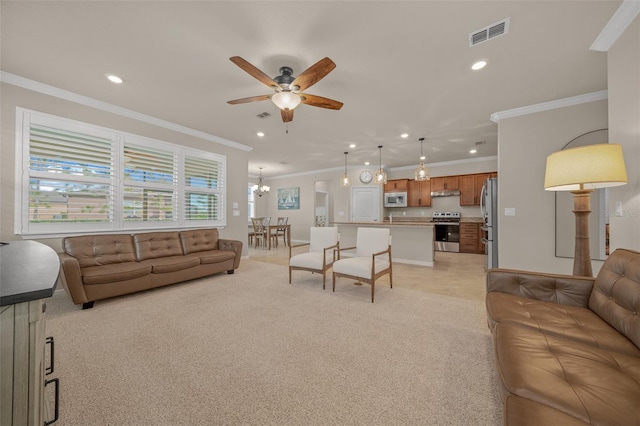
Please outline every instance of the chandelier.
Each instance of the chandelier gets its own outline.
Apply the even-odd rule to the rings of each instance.
[[[252,188],[254,193],[260,197],[265,194],[269,192],[270,188],[269,186],[264,185],[263,181],[262,172],[263,167],[259,167],[260,171],[258,184],[253,186]]]
[[[427,158],[423,154],[423,144],[424,138],[419,138],[420,144],[420,161],[419,166],[415,172],[415,181],[421,181],[430,180],[430,174],[429,169],[425,167],[424,160]]]
[[[380,152],[379,154],[380,156],[380,160],[379,169],[376,173],[374,179],[376,184],[378,184],[383,185],[387,183],[387,175],[384,171],[384,170],[382,166],[381,153],[381,149],[384,147],[381,145],[379,145],[378,148]]]
[[[349,187],[351,185],[351,181],[348,174],[347,167],[347,160],[348,152],[344,152],[345,156],[345,162],[344,175],[341,181],[341,186],[347,188],[345,187]]]

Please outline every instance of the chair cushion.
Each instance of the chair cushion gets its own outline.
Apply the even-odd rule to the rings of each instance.
[[[374,253],[382,252],[389,247],[390,237],[390,230],[386,228],[368,228],[362,227],[357,229],[356,244],[356,256],[360,257],[365,256],[370,256]]]
[[[548,406],[527,399],[512,395],[509,395],[505,400],[505,404],[504,414],[505,418],[504,425],[530,426],[551,425],[574,426],[584,426],[589,424],[574,417]]]
[[[498,323],[494,331],[494,341],[498,372],[506,390],[510,393],[554,408],[591,425],[640,425],[640,409],[637,404],[640,399],[640,358],[604,350],[558,337],[552,334],[509,323]]]
[[[336,261],[333,265],[333,271],[336,273],[359,277],[367,279],[371,279],[371,257],[356,257],[352,258],[343,259]],[[390,267],[390,263],[388,261],[375,258],[375,269],[374,273],[378,273]]]
[[[338,228],[334,227],[310,227],[310,246],[309,251],[314,252],[321,252],[327,247],[335,245],[338,241]]]
[[[319,252],[309,252],[296,255],[291,257],[289,263],[291,267],[307,268],[311,269],[322,270],[323,268],[323,252]],[[329,263],[332,258],[333,257],[329,256]]]
[[[541,301],[504,293],[492,292],[486,295],[487,314],[492,327],[497,323],[507,322],[515,323],[553,334],[592,346],[640,357],[640,349],[593,312],[585,308],[558,304],[551,302]]]

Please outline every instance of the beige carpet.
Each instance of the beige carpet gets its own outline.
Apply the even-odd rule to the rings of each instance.
[[[245,260],[233,276],[226,274],[100,302],[85,312],[72,304],[66,293],[59,292],[48,301],[47,333],[55,337],[56,359],[55,375],[61,379],[61,416],[58,425],[494,425],[502,424],[501,403],[495,383],[491,342],[482,303],[399,288],[378,287],[375,304],[370,303],[370,286],[355,286],[348,280],[339,278],[336,293],[322,289],[320,275],[294,271],[294,285],[287,284],[287,267]]]

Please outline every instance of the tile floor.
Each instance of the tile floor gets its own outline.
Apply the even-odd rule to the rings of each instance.
[[[428,267],[394,263],[393,268],[394,287],[410,288],[422,291],[484,302],[485,296],[485,282],[486,272],[484,267],[485,255],[459,253],[435,252],[435,267]],[[249,258],[253,260],[288,266],[289,247],[280,243],[277,248],[267,249],[249,247]],[[375,282],[383,285],[388,285],[388,275]],[[304,252],[308,247],[293,248],[294,254]],[[330,287],[331,280],[330,273],[327,278],[327,283]],[[307,273],[299,271],[293,271],[294,281],[296,273]]]

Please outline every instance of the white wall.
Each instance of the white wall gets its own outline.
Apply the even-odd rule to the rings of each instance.
[[[227,159],[227,227],[219,232],[223,238],[240,240],[246,243],[247,235],[247,184],[248,152],[212,142],[121,116],[11,85],[3,83],[0,86],[1,95],[0,184],[0,241],[9,241],[22,239],[18,235],[14,235],[14,192],[16,187],[15,174],[15,130],[16,107],[18,106],[101,126],[119,130],[168,142],[226,155]],[[39,240],[60,252],[62,248],[60,238]],[[232,216],[233,202],[238,202],[240,216]],[[240,169],[243,173],[233,173]]]
[[[640,17],[639,15],[620,37],[608,52],[609,118],[609,128],[610,142],[622,144],[628,178],[628,185],[610,188],[609,211],[614,211],[616,201],[622,202],[623,210],[623,216],[619,217],[611,216],[611,249],[622,247],[640,251]]]
[[[556,273],[571,274],[573,267],[573,259],[555,257],[555,199],[554,192],[544,190],[544,178],[547,156],[553,152],[557,151],[574,138],[589,131],[607,127],[607,100],[602,100],[500,120],[498,128],[498,209],[499,213],[498,232],[499,267]],[[507,207],[516,209],[516,216],[504,216],[503,212]],[[601,261],[592,261],[593,270],[596,274],[602,263]]]

